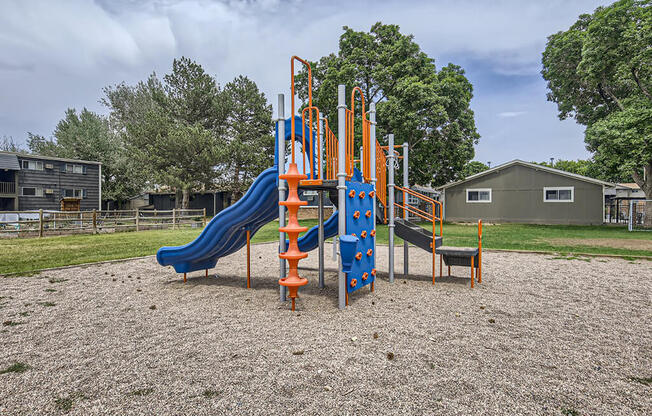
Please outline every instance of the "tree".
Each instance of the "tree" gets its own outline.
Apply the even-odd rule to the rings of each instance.
[[[225,98],[228,102],[229,109],[226,127],[226,134],[228,159],[222,182],[222,188],[232,190],[235,200],[244,193],[257,175],[272,164],[274,159],[274,143],[272,113],[272,107],[267,102],[264,93],[260,92],[255,83],[246,77],[240,76],[225,85],[224,92]]]
[[[0,141],[0,151],[5,151],[19,153],[26,151],[12,139],[14,138],[10,136],[3,136],[1,140]]]
[[[478,161],[470,161],[464,166],[459,179],[463,179],[467,177],[484,171],[489,169],[489,167],[483,163]]]
[[[631,176],[641,188],[648,199],[652,199],[652,80],[652,6],[647,0],[620,0],[607,7],[598,7],[592,15],[582,15],[569,29],[550,36],[542,59],[543,66],[542,75],[548,83],[548,100],[557,103],[560,119],[575,118],[577,122],[586,126],[585,139],[587,149],[594,152],[594,161],[603,167],[610,176]],[[646,204],[646,221],[648,226],[652,226],[652,201]]]
[[[108,119],[84,108],[79,114],[75,109],[68,109],[63,119],[58,122],[54,132],[56,140],[49,140],[42,136],[28,133],[28,145],[32,153],[48,156],[85,160],[98,161],[102,163],[102,197],[106,200],[116,200],[121,202],[141,191],[145,180],[137,168],[133,160],[127,156],[124,144],[110,126]]]
[[[46,156],[57,156],[57,144],[54,140],[50,139],[46,139],[44,136],[28,132],[28,137],[27,141],[28,147],[30,152],[34,154]]]
[[[473,145],[480,139],[475,126],[473,111],[468,107],[472,96],[472,86],[465,76],[462,67],[451,64],[437,71],[433,60],[422,51],[411,35],[401,34],[398,25],[385,25],[379,22],[373,25],[369,32],[358,32],[345,26],[340,37],[338,53],[328,55],[311,64],[313,74],[314,104],[319,107],[321,112],[329,116],[329,124],[336,127],[337,84],[346,84],[348,92],[357,85],[363,90],[368,111],[370,101],[377,104],[378,118],[377,136],[382,143],[384,134],[394,133],[397,145],[407,141],[410,146],[410,182],[414,183],[440,185],[454,179],[474,155]],[[307,73],[302,69],[297,80],[300,87],[300,98],[307,99]],[[357,140],[356,149],[359,145],[360,132],[356,130]],[[355,114],[360,115],[359,103]]]
[[[581,160],[583,159],[573,160],[556,159],[552,164],[549,162],[532,162],[540,165],[549,167],[564,171],[614,183],[631,181],[631,178],[624,175],[616,175],[607,171],[602,164],[598,163],[594,159]]]
[[[225,143],[223,135],[228,107],[221,98],[221,92],[214,78],[207,74],[201,66],[187,57],[173,60],[172,73],[165,75],[162,83],[154,73],[145,81],[133,86],[122,84],[105,88],[105,98],[101,101],[110,108],[112,119],[124,138],[129,153],[152,182],[166,185],[182,193],[182,208],[188,208],[191,191],[212,186],[213,181],[218,175],[218,167],[223,165]]]

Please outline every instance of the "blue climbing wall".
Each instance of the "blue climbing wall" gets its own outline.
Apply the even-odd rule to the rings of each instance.
[[[346,193],[346,234],[358,236],[359,240],[357,252],[362,254],[360,259],[354,259],[351,273],[347,273],[346,284],[349,293],[361,288],[373,282],[376,277],[371,273],[375,266],[375,251],[373,253],[375,237],[371,235],[375,227],[375,220],[373,216],[373,199],[369,194],[374,190],[371,184],[355,181],[359,175],[355,175],[352,181],[346,181],[347,190]],[[350,196],[353,190],[354,195]],[[356,212],[359,213],[356,219]]]

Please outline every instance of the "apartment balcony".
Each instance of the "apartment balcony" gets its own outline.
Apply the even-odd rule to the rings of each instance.
[[[14,182],[0,182],[0,196],[9,196],[13,197],[17,195],[16,183]]]

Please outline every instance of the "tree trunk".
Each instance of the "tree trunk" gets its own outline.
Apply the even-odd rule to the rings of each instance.
[[[180,189],[176,188],[175,191],[175,206],[174,204],[175,209],[179,209],[181,206],[182,191]]]
[[[181,208],[184,209],[188,209],[189,205],[190,190],[186,188],[185,187],[182,191],[182,204]]]

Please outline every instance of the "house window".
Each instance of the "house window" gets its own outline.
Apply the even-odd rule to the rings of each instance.
[[[22,160],[22,169],[31,170],[43,170],[43,163],[42,161]]]
[[[85,171],[84,166],[80,165],[66,164],[66,173],[71,173],[80,174],[85,173]]]
[[[21,190],[21,196],[29,196],[42,197],[43,195],[43,189],[38,187],[22,187]]]
[[[86,197],[86,190],[84,189],[62,189],[62,194],[64,198],[77,198],[81,199]]]
[[[574,187],[544,187],[543,192],[543,196],[544,202],[574,202]]]
[[[492,191],[489,187],[484,189],[466,189],[466,203],[491,203],[492,199]]]

